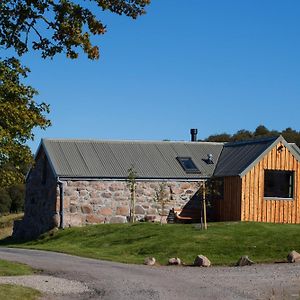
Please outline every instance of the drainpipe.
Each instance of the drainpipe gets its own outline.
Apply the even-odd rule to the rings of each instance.
[[[60,212],[59,210],[60,217],[60,221],[59,228],[64,229],[64,209],[63,211],[64,205],[64,187],[63,183],[64,184],[59,178],[58,176],[57,178],[57,183],[59,184],[60,196]]]

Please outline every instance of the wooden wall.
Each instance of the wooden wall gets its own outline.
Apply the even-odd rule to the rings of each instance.
[[[241,208],[241,221],[248,221],[269,222],[282,223],[300,223],[300,191],[299,187],[300,183],[300,164],[284,145],[280,142],[277,146],[272,149],[268,154],[241,179],[241,206],[236,208],[232,206],[236,203],[235,197],[239,194],[239,190],[235,192],[231,191],[226,193],[226,187],[224,187],[224,205],[228,203],[228,206],[233,209],[232,216],[237,216],[237,210]],[[293,200],[286,200],[264,199],[264,169],[277,170],[284,170],[295,171],[294,184],[294,196]],[[282,151],[281,152],[277,151],[279,146],[283,146]],[[230,195],[233,195],[233,198],[229,199]]]
[[[219,199],[213,203],[213,212],[215,216],[214,220],[219,221],[241,221],[241,193],[242,179],[238,176],[233,176],[231,177],[225,177],[223,185],[223,199]]]

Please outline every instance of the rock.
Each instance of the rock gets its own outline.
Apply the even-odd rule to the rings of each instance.
[[[105,207],[101,209],[98,211],[98,214],[100,214],[104,216],[111,216],[113,212],[112,213],[112,209],[108,207]]]
[[[82,213],[87,214],[93,213],[92,212],[93,210],[91,206],[89,205],[82,205],[81,208]]]
[[[92,224],[96,224],[103,223],[104,221],[104,217],[99,216],[91,214],[92,215],[87,215],[86,220],[87,223]]]
[[[116,215],[118,215],[127,216],[129,213],[129,208],[127,206],[123,206],[121,207],[117,207],[116,211]]]
[[[144,217],[145,222],[154,222],[156,220],[156,216],[154,215],[147,215],[146,217],[145,215],[145,219]]]
[[[181,265],[181,259],[177,257],[178,258],[171,258],[168,260],[168,264],[171,265]]]
[[[100,195],[104,198],[111,198],[112,196],[113,195],[109,192],[105,192]]]
[[[77,207],[74,205],[70,205],[70,213],[76,213],[77,211]]]
[[[180,187],[182,187],[180,188],[185,190],[187,189],[190,189],[191,186],[190,183],[182,183]]]
[[[208,267],[212,265],[211,264],[210,260],[206,257],[202,255],[198,255],[195,259],[194,262],[194,266]]]
[[[112,192],[121,190],[125,187],[120,183],[112,183],[110,187],[109,188],[110,191]]]
[[[292,251],[288,254],[287,259],[289,263],[295,263],[300,262],[300,254],[294,250]]]
[[[243,266],[255,264],[254,263],[252,260],[250,260],[248,256],[244,256],[240,257],[240,258],[236,264],[236,266]]]
[[[135,208],[135,214],[145,214],[145,210],[142,206],[138,205],[136,205]]]
[[[156,261],[157,260],[153,257],[148,257],[144,260],[144,264],[147,265],[151,266],[155,265]]]
[[[127,218],[124,216],[115,216],[110,219],[110,223],[127,223]]]

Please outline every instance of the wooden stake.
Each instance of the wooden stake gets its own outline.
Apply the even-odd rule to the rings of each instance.
[[[204,224],[204,229],[207,230],[207,223],[206,208],[206,182],[204,182],[203,185],[203,208]]]

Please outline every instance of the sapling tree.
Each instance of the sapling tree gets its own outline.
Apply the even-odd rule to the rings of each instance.
[[[136,184],[137,172],[135,171],[133,166],[131,166],[128,170],[127,183],[130,193],[130,216],[129,221],[132,223],[134,223],[135,219],[135,211],[136,193]]]
[[[165,211],[166,205],[172,201],[172,192],[170,187],[170,192],[168,193],[166,184],[164,183],[160,183],[159,186],[158,190],[156,192],[154,200],[160,204],[160,223],[162,226],[163,220],[163,216],[164,216],[166,212]]]

